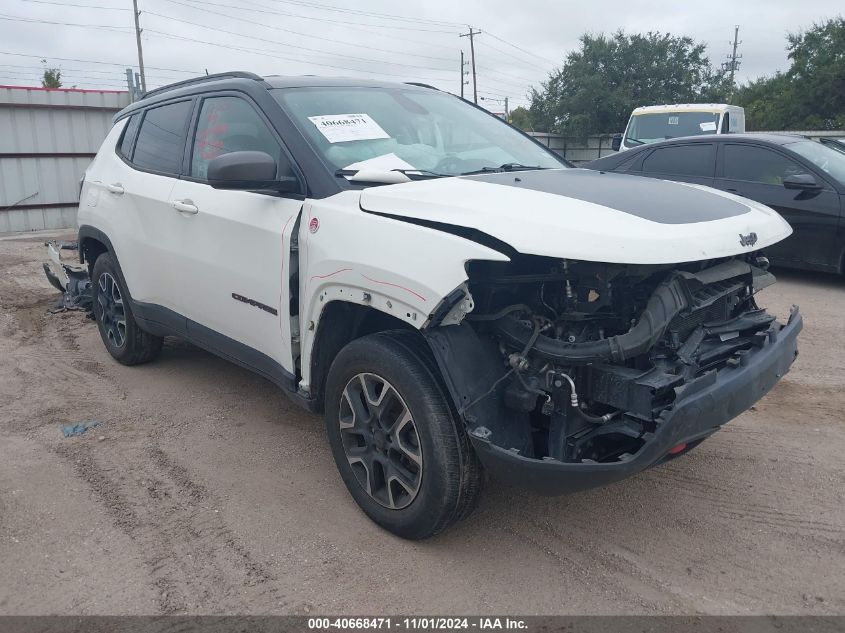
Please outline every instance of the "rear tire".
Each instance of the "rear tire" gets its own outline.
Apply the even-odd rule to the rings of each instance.
[[[96,259],[92,272],[92,285],[94,314],[103,343],[113,358],[125,365],[134,365],[147,362],[155,358],[162,348],[163,338],[152,335],[142,330],[134,319],[124,279],[118,264],[111,254],[105,252]]]
[[[326,384],[326,426],[332,452],[342,478],[352,496],[368,517],[388,531],[407,539],[426,539],[468,515],[474,508],[482,487],[483,473],[464,429],[447,395],[429,351],[417,333],[400,331],[374,334],[355,340],[342,349],[332,364]]]

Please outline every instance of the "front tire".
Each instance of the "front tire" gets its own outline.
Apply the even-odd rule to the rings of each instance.
[[[122,273],[117,263],[111,254],[105,252],[96,259],[92,272],[93,310],[100,334],[104,344],[113,358],[125,365],[134,365],[147,362],[155,358],[162,348],[163,338],[151,335],[140,328],[134,318],[129,300],[129,296]]]
[[[366,336],[350,343],[336,356],[327,379],[325,420],[331,449],[342,478],[352,496],[364,512],[376,523],[400,537],[414,539],[429,538],[470,513],[481,491],[482,471],[463,427],[438,377],[436,367],[423,341],[414,332],[388,332]]]

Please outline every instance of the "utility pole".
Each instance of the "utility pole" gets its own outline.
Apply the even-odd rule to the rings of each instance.
[[[504,97],[505,121],[509,121],[509,101],[508,97]]]
[[[474,36],[481,34],[480,30],[475,30],[470,26],[468,26],[469,32],[465,34],[459,34],[459,37],[469,37],[471,52],[471,62],[473,86],[473,100],[476,105],[478,101],[477,92],[476,70],[474,48]]]
[[[723,69],[729,71],[729,78],[731,94],[733,93],[734,87],[735,73],[738,69],[741,63],[742,54],[738,55],[737,52],[738,45],[742,43],[738,39],[739,25],[736,25],[734,38],[732,44],[732,52],[727,57],[728,61],[722,64]]]
[[[144,66],[142,49],[141,36],[142,29],[140,29],[139,20],[140,12],[138,8],[137,0],[133,0],[135,29],[140,74],[141,82],[141,88],[144,94],[146,92],[145,71]]]
[[[460,72],[459,76],[460,84],[460,95],[461,99],[464,99],[464,64],[465,66],[464,57],[464,53],[462,49],[460,52]]]

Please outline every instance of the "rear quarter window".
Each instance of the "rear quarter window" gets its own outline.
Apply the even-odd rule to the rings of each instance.
[[[131,116],[122,133],[118,146],[118,153],[128,160],[131,160],[132,154],[132,149],[137,131],[140,123],[141,117],[140,113],[136,113]]]

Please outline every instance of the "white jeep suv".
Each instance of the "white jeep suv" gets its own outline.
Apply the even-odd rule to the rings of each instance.
[[[509,124],[462,100],[427,86],[312,77],[260,77],[227,72],[156,89],[121,112],[84,178],[78,218],[81,260],[90,266],[97,324],[106,348],[117,361],[129,365],[150,361],[161,351],[163,336],[177,335],[270,379],[306,408],[324,414],[329,443],[344,483],[365,513],[385,528],[408,539],[428,537],[471,512],[487,471],[494,478],[552,495],[616,481],[686,452],[759,399],[787,372],[796,355],[801,318],[796,308],[784,325],[755,305],[755,291],[774,281],[761,250],[790,234],[790,228],[773,210],[751,201],[695,185],[575,169]]]

